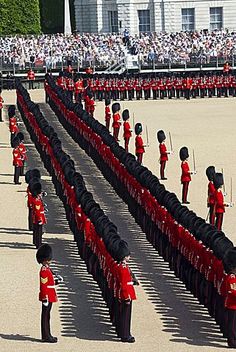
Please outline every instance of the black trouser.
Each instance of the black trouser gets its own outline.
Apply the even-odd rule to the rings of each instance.
[[[29,80],[29,89],[34,89],[34,82],[33,84],[34,81],[33,80]]]
[[[226,308],[227,314],[227,323],[228,339],[227,341],[229,346],[234,347],[236,348],[236,310]]]
[[[24,176],[24,168],[25,160],[22,161],[23,164],[21,168],[20,169],[20,176]]]
[[[157,99],[157,90],[155,89],[152,90],[153,94],[153,98],[154,100]]]
[[[215,216],[216,217],[215,220],[215,225],[218,230],[221,231],[223,222],[223,217],[224,213],[216,213]]]
[[[214,208],[214,204],[209,204],[209,221],[211,225],[214,225],[215,223],[215,217]]]
[[[19,179],[21,171],[21,167],[19,167],[15,166],[14,177],[14,183],[17,184],[19,183]]]
[[[11,133],[10,138],[10,142],[12,147],[12,142],[13,140],[16,135],[16,133]]]
[[[128,100],[132,100],[133,97],[132,90],[128,90]]]
[[[187,201],[187,197],[188,193],[189,182],[182,182],[183,186],[182,191],[182,203],[185,203]]]
[[[30,206],[28,209],[28,228],[29,230],[33,230],[33,226],[32,215],[32,209]]]
[[[122,301],[118,303],[118,312],[117,327],[117,331],[118,337],[120,337],[122,339],[126,339],[130,337],[131,335],[130,331],[131,323],[131,316],[132,306],[132,302],[131,300],[129,304],[124,301]]]
[[[185,90],[185,99],[189,100],[190,98],[190,90],[191,89],[187,88]]]
[[[160,176],[162,180],[165,176],[164,175],[164,174],[166,163],[166,161],[161,161],[160,164]]]
[[[37,223],[38,224],[33,224],[33,244],[35,244],[36,248],[39,248],[41,246],[42,242],[43,226]]]
[[[41,323],[41,335],[42,339],[46,340],[52,337],[50,330],[50,312],[52,307],[52,303],[49,303],[48,306],[44,306],[42,303]]]

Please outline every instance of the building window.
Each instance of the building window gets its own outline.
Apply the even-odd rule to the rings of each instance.
[[[118,31],[118,11],[108,11],[109,21],[109,31],[112,33],[117,33]]]
[[[219,30],[223,28],[223,8],[221,7],[213,7],[211,8],[210,9],[210,30]]]
[[[195,9],[193,8],[184,8],[186,9],[182,9],[182,30],[185,31],[191,31],[195,29]]]
[[[139,32],[150,32],[150,11],[148,10],[138,10],[139,27]]]

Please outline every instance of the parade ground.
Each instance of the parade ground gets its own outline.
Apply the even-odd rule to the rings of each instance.
[[[206,309],[185,289],[183,284],[176,278],[163,260],[146,240],[145,235],[132,218],[122,200],[118,197],[93,163],[66,133],[44,101],[44,90],[34,90],[30,91],[32,100],[39,103],[45,116],[58,134],[64,148],[74,160],[79,171],[83,176],[87,186],[106,213],[117,226],[122,238],[127,240],[132,253],[131,267],[140,281],[140,286],[136,289],[138,300],[133,303],[132,332],[136,339],[135,344],[126,344],[119,341],[109,320],[109,315],[97,285],[86,271],[86,267],[78,254],[77,248],[69,229],[62,204],[56,195],[49,175],[43,166],[38,154],[25,129],[24,125],[20,123],[20,129],[25,135],[25,141],[28,152],[28,167],[37,167],[41,170],[43,187],[47,194],[48,222],[43,239],[53,247],[54,258],[52,269],[64,276],[64,282],[58,289],[59,303],[53,305],[51,318],[52,334],[58,337],[58,344],[43,344],[40,340],[40,317],[41,305],[38,300],[39,282],[39,266],[35,259],[36,250],[32,243],[32,234],[27,228],[26,184],[22,178],[22,185],[14,185],[13,180],[12,151],[9,141],[8,121],[5,107],[3,117],[4,121],[0,123],[0,192],[1,196],[0,255],[1,274],[0,279],[0,352],[57,351],[80,352],[129,351],[141,352],[188,351],[228,351],[227,344],[214,320],[209,315]],[[193,168],[192,152],[194,148],[197,174],[192,177],[189,194],[190,208],[203,218],[207,217],[207,180],[204,169],[213,164],[220,173],[223,168],[227,195],[225,199],[236,203],[236,147],[235,98],[207,98],[207,99],[148,101],[121,102],[122,109],[130,109],[130,124],[140,122],[144,125],[143,140],[147,140],[146,129],[147,125],[149,146],[144,155],[143,164],[159,177],[159,152],[156,131],[163,128],[167,136],[167,145],[170,150],[169,132],[171,132],[174,153],[170,156],[166,171],[166,188],[181,197],[179,149],[183,146],[188,146],[190,155],[190,164]],[[236,206],[226,209],[223,226],[223,231],[235,244],[236,240]],[[5,105],[16,104],[15,91],[2,91]],[[96,102],[95,117],[104,124],[104,102]],[[130,151],[134,153],[134,133],[130,143]],[[121,146],[123,142],[121,129],[120,134]]]

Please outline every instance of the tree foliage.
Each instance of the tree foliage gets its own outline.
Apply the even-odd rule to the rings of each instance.
[[[39,0],[0,0],[0,35],[19,34],[37,34],[41,32],[40,23]]]
[[[64,29],[64,0],[40,0],[41,25],[43,34],[44,33],[63,33]],[[75,21],[74,4],[74,0],[70,0],[70,8],[71,16],[72,30],[76,29],[75,28]]]

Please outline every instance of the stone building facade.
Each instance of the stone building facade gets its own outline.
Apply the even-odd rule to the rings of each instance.
[[[217,29],[226,28],[231,31],[236,29],[236,0],[175,0],[75,0],[76,27],[77,31],[82,32],[108,33],[115,32],[123,32],[126,27],[132,35],[142,32],[157,31],[163,31],[174,32],[184,30],[197,30],[206,29],[210,30]]]

